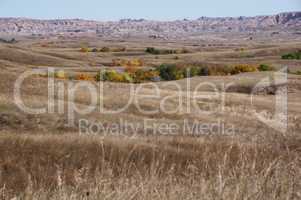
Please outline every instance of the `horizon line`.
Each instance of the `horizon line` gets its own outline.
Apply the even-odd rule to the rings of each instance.
[[[211,17],[206,16],[202,16],[195,18],[183,17],[185,18],[179,19],[160,19],[140,18],[129,18],[127,17],[116,19],[107,20],[103,19],[97,19],[81,18],[73,17],[67,18],[69,17],[63,18],[36,18],[32,17],[16,16],[6,16],[4,17],[0,16],[0,19],[16,19],[35,20],[47,21],[62,20],[79,20],[86,21],[105,22],[116,22],[124,20],[136,20],[155,21],[174,21],[193,20],[197,20],[201,18],[217,19],[220,18],[238,18],[242,17],[247,18],[260,17],[269,16],[273,16],[281,14],[290,13],[296,13],[301,12],[301,11],[282,11],[284,12],[279,12],[272,14],[245,15],[235,16],[214,16],[216,17],[209,16]]]

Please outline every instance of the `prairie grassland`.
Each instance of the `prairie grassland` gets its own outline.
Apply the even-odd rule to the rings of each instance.
[[[301,62],[297,60],[281,60],[280,54],[300,48],[300,40],[275,42],[268,45],[260,41],[230,41],[221,47],[209,44],[200,45],[198,41],[113,41],[102,41],[98,38],[66,39],[49,39],[49,44],[43,45],[46,41],[38,38],[22,40],[14,45],[0,44],[0,199],[32,199],[36,200],[83,199],[203,199],[236,200],[247,199],[301,199],[301,109],[300,105],[301,93],[301,76],[288,74],[288,131],[284,134],[270,127],[254,116],[252,112],[268,116],[275,112],[275,96],[264,92],[254,94],[254,102],[250,102],[250,94],[255,85],[263,79],[270,76],[270,72],[257,72],[226,76],[193,77],[187,86],[187,79],[175,81],[153,83],[159,88],[160,98],[142,98],[155,92],[153,88],[145,85],[140,89],[139,105],[146,110],[158,109],[163,99],[172,95],[177,96],[166,101],[166,107],[172,110],[178,107],[177,97],[182,97],[184,107],[196,99],[186,96],[188,90],[192,92],[202,83],[209,83],[215,85],[219,91],[223,84],[232,84],[225,93],[221,93],[215,98],[201,98],[196,101],[198,106],[208,111],[217,110],[217,112],[199,113],[194,109],[189,113],[180,112],[168,114],[161,111],[155,114],[140,113],[136,105],[130,105],[124,112],[116,114],[105,114],[94,111],[86,115],[76,115],[75,120],[82,118],[109,124],[118,123],[120,119],[135,123],[143,124],[143,119],[151,119],[155,123],[174,123],[179,125],[185,119],[202,123],[215,123],[218,119],[237,128],[237,135],[186,135],[180,131],[175,135],[139,134],[134,137],[109,135],[105,137],[97,136],[79,135],[79,126],[64,127],[68,120],[67,111],[62,114],[57,113],[36,115],[29,114],[17,108],[14,102],[14,85],[21,72],[32,69],[52,67],[65,70],[69,73],[95,73],[104,68],[115,68],[110,65],[113,59],[142,59],[147,67],[163,63],[186,63],[213,66],[212,67],[236,64],[269,64],[278,69],[286,65],[293,71],[301,70]],[[21,87],[22,99],[27,106],[36,107],[47,106],[49,98],[47,78],[33,77],[25,80]],[[125,105],[129,97],[129,84],[104,82],[105,94],[102,99],[107,109],[117,109]],[[76,84],[80,81],[65,79],[61,79],[56,82],[66,86],[61,96],[55,95],[54,101],[60,100],[65,109],[70,102],[79,107],[87,107],[91,102],[89,91],[84,88],[78,89],[73,100],[68,98],[68,84]],[[173,55],[150,55],[145,53],[145,48],[153,46],[159,48],[178,49],[187,48],[190,53]],[[83,42],[90,48],[117,47],[126,47],[126,52],[79,52]],[[206,84],[195,93],[198,95],[211,96],[214,89]],[[223,113],[217,109],[224,102]],[[243,54],[234,48],[244,48]],[[181,92],[176,89],[175,84],[181,87]],[[226,99],[220,99],[224,94]],[[134,88],[141,86],[137,84]]]
[[[151,136],[132,139],[116,137],[99,138],[95,137],[81,137],[67,134],[58,136],[50,135],[20,135],[3,132],[0,137],[1,198],[8,199],[16,195],[25,199],[299,199],[301,195],[301,172],[300,148],[301,142],[300,135],[282,136],[271,132],[267,134],[254,134],[251,140],[243,136],[227,137],[200,137],[196,138],[184,136],[171,137],[167,136]]]

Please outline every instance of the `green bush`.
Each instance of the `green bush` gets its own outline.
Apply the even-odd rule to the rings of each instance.
[[[274,71],[275,70],[274,67],[264,64],[261,64],[258,68],[259,71]]]
[[[209,67],[205,66],[201,67],[197,66],[187,67],[184,66],[180,67],[176,65],[170,64],[164,64],[160,66],[155,70],[158,70],[161,78],[164,80],[178,80],[184,78],[188,78],[198,76],[223,76],[243,72],[256,71],[257,69],[253,67],[249,66],[245,66],[241,67],[239,66],[235,67],[231,67],[225,66],[224,67],[220,66],[215,66]]]
[[[96,79],[98,81],[112,81],[117,79],[116,77],[120,75],[114,70],[109,70],[111,71],[102,71],[97,74]],[[120,78],[119,76],[118,78]]]
[[[168,80],[166,81],[173,80],[177,80],[182,79],[184,78],[185,70],[182,69],[173,64],[163,64],[156,68],[156,70],[159,72],[160,77],[164,80]]]
[[[120,73],[114,70],[111,70],[107,71],[102,71],[97,74],[95,78],[97,82],[98,81],[102,81],[119,82],[129,82],[127,83],[133,82],[133,78],[127,73],[126,72]]]
[[[282,55],[282,59],[294,59],[294,55],[290,53],[288,54]]]
[[[155,55],[159,55],[160,53],[160,51],[159,50],[152,47],[148,47],[145,51],[147,53],[154,54]]]
[[[171,54],[176,54],[177,52],[176,50],[164,49],[157,49],[153,47],[147,47],[145,51],[147,53],[155,55],[159,55],[162,54],[160,55]]]
[[[116,70],[103,71],[98,73],[95,78],[98,81],[103,81],[118,82],[135,83],[139,83],[147,81],[159,81],[161,80],[159,74],[159,72],[155,70],[147,70],[139,69],[133,73],[123,72],[120,73],[115,71]]]
[[[135,81],[134,80],[133,77],[129,74],[125,72],[123,73],[122,74],[123,78],[123,82],[131,83]]]
[[[282,59],[295,59],[300,60],[301,58],[301,51],[296,51],[298,52],[290,53],[282,55]]]
[[[194,67],[189,67],[185,69],[187,70],[184,70],[184,77],[187,78],[191,77],[198,76],[201,74],[201,69],[200,67],[192,66]]]
[[[200,76],[209,76],[210,75],[210,71],[208,67],[201,67],[199,73]]]

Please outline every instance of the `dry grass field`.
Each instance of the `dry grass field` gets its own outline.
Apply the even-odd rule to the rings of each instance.
[[[301,70],[301,60],[281,60],[281,55],[301,49],[301,41],[298,37],[278,40],[262,39],[246,40],[241,36],[220,42],[179,41],[135,40],[105,40],[89,36],[82,38],[68,38],[56,37],[44,39],[20,37],[17,44],[0,44],[0,199],[129,199],[267,199],[301,199],[301,76],[296,73]],[[93,76],[103,69],[123,70],[123,66],[114,66],[113,59],[143,59],[143,69],[148,69],[164,63],[184,65],[198,65],[219,68],[228,65],[255,65],[266,64],[274,67],[276,71],[284,66],[288,67],[290,73],[279,73],[287,75],[287,82],[264,86],[254,93],[254,88],[263,80],[274,77],[274,71],[258,71],[228,75],[198,76],[178,80],[136,84],[128,83],[86,81],[63,78],[55,78],[54,113],[30,114],[21,110],[15,103],[15,83],[23,72],[37,69],[46,71],[49,66],[71,75],[83,74]],[[48,79],[42,76],[31,76],[24,81],[21,88],[21,95],[25,105],[29,107],[40,108],[49,106]],[[124,111],[115,114],[98,112],[102,105],[98,100],[94,110],[88,113],[74,113],[73,124],[68,124],[70,117],[70,104],[83,109],[91,105],[93,95],[85,88],[78,88],[71,99],[69,85],[78,83],[90,83],[97,92],[103,87],[103,95],[98,96],[106,109],[116,110],[125,106],[131,97],[139,100],[139,107],[133,100]],[[92,123],[102,123],[109,127],[124,121],[138,125],[136,129],[117,133],[81,134],[80,119],[84,119]],[[277,110],[277,90],[287,86],[287,128],[282,132],[280,125],[273,121],[272,116]],[[205,134],[186,134],[187,123],[218,124]],[[145,52],[146,47],[152,47],[177,50],[186,49],[187,53],[160,55],[153,55]],[[123,52],[81,52],[83,47],[93,49],[107,47],[111,49],[126,48]],[[172,132],[155,131],[163,124],[172,124],[179,127]],[[182,106],[186,107],[195,103],[203,112],[193,108],[188,111],[179,109],[179,98]],[[223,129],[232,129],[232,134],[220,133],[219,126]],[[154,87],[158,88],[159,96],[155,98],[146,95],[154,95]],[[161,107],[162,101],[167,111],[160,109],[155,113],[149,112]],[[226,91],[222,90],[225,85],[229,85]],[[124,129],[126,125],[122,124],[119,128]],[[143,127],[148,120],[148,128]],[[140,91],[134,94],[131,89]],[[58,93],[60,87],[66,88]]]

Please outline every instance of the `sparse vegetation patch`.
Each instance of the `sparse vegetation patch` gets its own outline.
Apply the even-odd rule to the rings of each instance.
[[[113,59],[112,64],[114,66],[132,67],[140,67],[144,65],[144,61],[141,59]]]
[[[274,67],[266,64],[261,64],[258,68],[259,71],[273,71],[276,69]]]
[[[124,47],[118,47],[112,48],[108,47],[96,48],[92,48],[82,47],[80,50],[80,52],[86,53],[91,52],[95,53],[98,52],[106,53],[109,52],[122,52],[126,51],[126,48]]]
[[[293,59],[297,60],[300,60],[301,58],[301,51],[300,50],[296,52],[295,52],[282,55],[282,59],[291,60],[295,60]]]
[[[167,49],[159,49],[152,47],[147,47],[145,51],[147,53],[155,55],[160,55],[175,54],[182,54],[189,53],[189,51],[188,50],[183,48],[184,49],[179,50]]]

